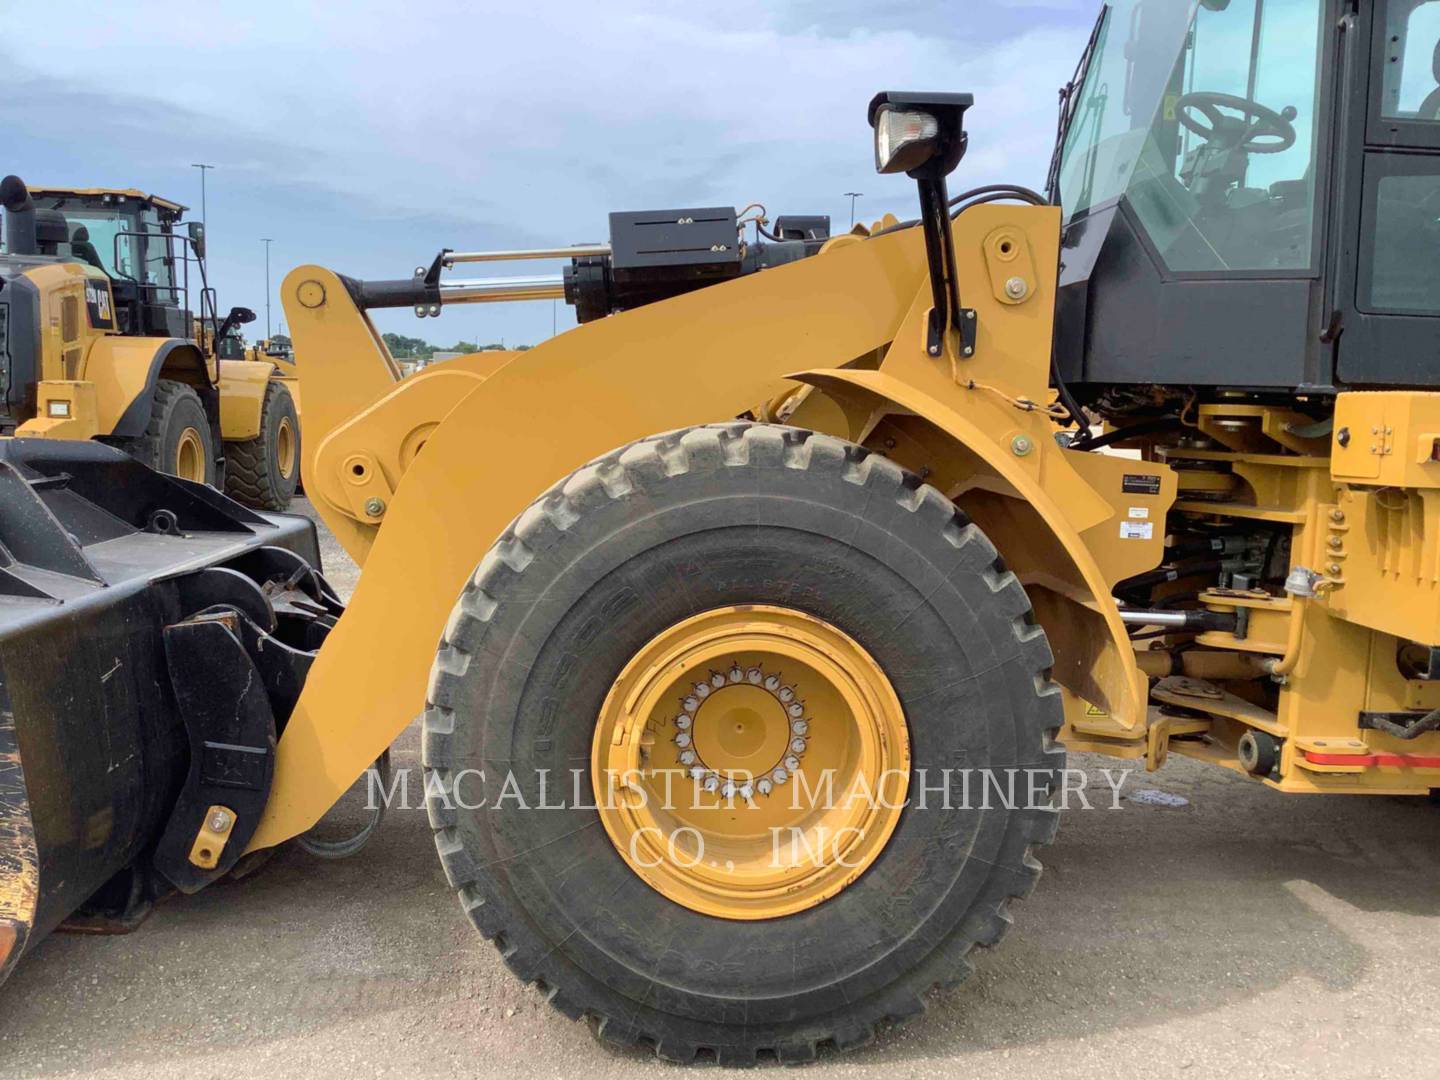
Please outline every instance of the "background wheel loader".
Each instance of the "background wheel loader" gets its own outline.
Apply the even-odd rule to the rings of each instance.
[[[294,358],[287,339],[262,341],[247,347],[237,325],[217,346],[221,387],[221,433],[254,434],[251,438],[225,438],[225,493],[250,507],[269,510],[285,510],[300,486],[300,393]],[[224,387],[244,385],[264,386],[257,413],[254,402],[242,398],[227,407],[231,400]]]
[[[185,206],[131,189],[27,188],[14,177],[7,179],[3,196],[6,221],[0,258],[10,294],[0,345],[0,431],[26,438],[100,439],[123,449],[152,467],[190,480],[219,485],[252,508],[285,509],[298,481],[298,413],[272,361],[218,359],[213,344],[255,316],[240,307],[221,320],[205,275],[205,238],[200,223],[182,223]],[[190,266],[199,271],[193,310]]]
[[[252,515],[214,493],[158,476],[102,446],[17,439],[0,446],[0,687],[0,949],[14,959],[75,909],[123,925],[162,887],[191,892],[307,830],[422,711],[428,811],[442,863],[469,919],[565,1015],[592,1017],[603,1037],[684,1061],[803,1060],[921,1011],[927,990],[963,979],[1039,875],[1033,851],[1054,835],[1064,744],[1160,764],[1184,753],[1286,794],[1423,795],[1440,784],[1440,248],[1433,241],[1440,168],[1430,37],[1410,38],[1417,2],[1122,0],[1106,7],[1068,93],[1047,194],[1001,185],[949,195],[948,178],[964,156],[967,94],[880,93],[870,105],[878,171],[916,180],[920,215],[833,237],[746,243],[733,210],[684,209],[612,216],[610,244],[568,251],[443,253],[411,278],[365,282],[303,265],[282,286],[312,436],[302,454],[306,492],[363,573],[344,613],[316,571],[311,535],[293,519]],[[460,357],[403,380],[367,313],[565,292],[583,325],[521,355]],[[448,267],[508,258],[570,257],[564,279],[452,280]],[[963,784],[1023,777],[1018,797],[982,799]]]

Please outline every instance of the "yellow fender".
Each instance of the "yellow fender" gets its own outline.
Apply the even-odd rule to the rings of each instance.
[[[262,362],[238,360],[219,360],[220,389],[220,416],[221,438],[226,441],[243,441],[256,438],[260,433],[264,398],[273,369],[272,365]]]
[[[987,499],[982,510],[938,476],[931,479],[974,517],[1029,591],[1037,620],[1046,630],[1057,661],[1053,678],[1075,694],[1109,713],[1123,728],[1136,729],[1145,717],[1148,682],[1135,663],[1133,647],[1111,596],[1111,585],[1121,575],[1108,576],[1073,518],[1056,500],[1057,472],[1071,464],[1063,458],[1053,463],[1045,482],[972,419],[907,382],[882,371],[829,370],[804,372],[794,377],[825,392],[828,397],[859,406],[864,428],[872,426],[879,415],[913,417],[928,422],[940,439],[952,441],[955,451],[975,456],[1001,484],[986,486],[1006,491],[999,499]],[[1102,505],[1089,505],[1091,528],[1102,529],[1115,515]],[[1069,494],[1084,496],[1089,486],[1082,476],[1068,477]],[[1033,454],[1064,454],[1052,444],[1038,445]],[[1043,528],[1013,512],[1021,508],[1037,517]],[[851,429],[851,438],[864,438],[865,431]],[[1092,457],[1077,452],[1066,456],[1078,459]],[[1167,478],[1173,500],[1174,478]],[[944,456],[932,451],[931,462]],[[1036,551],[1037,538],[1045,546]]]

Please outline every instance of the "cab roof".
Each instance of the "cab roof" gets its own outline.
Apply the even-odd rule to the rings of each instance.
[[[117,198],[134,199],[152,204],[159,209],[179,215],[187,211],[188,207],[168,199],[133,188],[73,187],[36,186],[29,189],[33,197],[57,196],[96,197],[111,196]]]

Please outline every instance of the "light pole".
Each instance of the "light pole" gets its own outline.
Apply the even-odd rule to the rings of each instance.
[[[273,238],[261,238],[265,246],[266,313],[266,337],[267,343],[271,336],[271,292],[270,269],[270,248]]]
[[[864,193],[850,191],[843,194],[851,199],[850,213],[850,227],[853,229],[855,222],[855,211],[856,199],[863,196]]]
[[[206,201],[206,172],[215,168],[215,166],[210,164],[192,163],[191,167],[196,168],[200,170],[202,200],[202,225],[208,227]]]

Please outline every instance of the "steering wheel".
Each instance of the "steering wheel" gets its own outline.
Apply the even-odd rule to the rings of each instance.
[[[1237,148],[1251,154],[1274,154],[1290,149],[1296,142],[1297,134],[1292,122],[1297,114],[1293,106],[1277,112],[1254,101],[1237,96],[1214,92],[1194,92],[1182,96],[1175,104],[1176,117],[1183,126],[1208,142],[1231,143]],[[1219,111],[1223,108],[1241,113],[1241,118],[1227,116]]]

